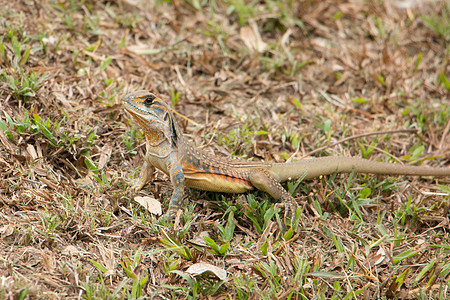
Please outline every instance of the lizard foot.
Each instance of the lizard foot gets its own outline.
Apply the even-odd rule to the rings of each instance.
[[[141,190],[145,185],[147,183],[143,183],[139,180],[133,180],[132,183],[131,187],[133,191],[137,192]]]
[[[174,225],[174,228],[178,228],[180,224],[181,217],[183,212],[181,209],[175,210],[177,209],[169,209],[167,212],[158,218],[158,222],[162,221],[164,222],[166,218],[168,222],[168,223]]]
[[[284,209],[284,218],[285,222],[289,217],[290,219],[290,225],[291,227],[294,223],[295,217],[296,215],[297,203],[294,203],[290,201],[285,201],[287,202],[283,202],[275,204],[275,207],[278,207]]]

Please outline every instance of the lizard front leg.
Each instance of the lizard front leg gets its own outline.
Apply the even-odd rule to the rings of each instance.
[[[139,179],[134,183],[133,188],[135,191],[139,191],[141,189],[152,179],[155,168],[152,164],[145,160],[140,173]]]
[[[169,205],[168,211],[167,213],[170,221],[174,219],[179,209],[182,209],[183,200],[185,184],[185,179],[181,164],[176,164],[168,166],[168,172],[172,183],[173,189],[173,193]],[[133,187],[137,192],[144,187],[153,177],[155,168],[150,161],[145,160],[141,170],[139,178]]]
[[[183,203],[185,184],[185,177],[182,168],[181,164],[177,164],[169,167],[169,174],[173,187],[173,193],[170,202],[167,214],[168,214],[169,220],[173,220],[177,214],[178,210],[182,209]]]

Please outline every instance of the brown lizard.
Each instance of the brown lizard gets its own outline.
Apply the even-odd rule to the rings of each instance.
[[[134,186],[135,190],[140,190],[152,177],[155,168],[159,169],[170,177],[173,187],[173,192],[168,210],[169,218],[173,218],[182,205],[185,186],[201,190],[232,193],[242,193],[256,188],[269,194],[276,199],[282,199],[294,204],[294,198],[282,187],[281,182],[301,177],[308,179],[337,172],[351,172],[396,175],[431,176],[450,176],[450,168],[432,168],[417,166],[408,166],[374,161],[351,157],[332,157],[314,158],[286,163],[257,162],[244,160],[215,157],[199,150],[184,138],[171,110],[166,103],[148,91],[138,91],[125,96],[123,100],[124,108],[128,111],[143,130],[146,140],[146,154],[140,177]]]

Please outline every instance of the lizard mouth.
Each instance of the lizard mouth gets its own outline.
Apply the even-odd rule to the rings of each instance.
[[[127,104],[126,102],[124,107],[127,112],[134,118],[136,119],[140,119],[144,120],[145,119],[145,115],[148,115],[148,113],[145,114],[138,111],[137,108],[136,108],[132,106],[128,103]]]
[[[153,119],[153,121],[155,121],[163,123],[166,121],[164,117],[166,115],[166,111],[163,109],[157,106],[153,107],[149,109],[145,107],[143,109],[136,106],[129,102],[125,101],[124,102],[124,107],[127,112],[132,115],[132,117],[136,119],[137,120],[145,121],[149,122],[149,119]]]

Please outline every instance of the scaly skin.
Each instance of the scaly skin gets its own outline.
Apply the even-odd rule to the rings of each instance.
[[[124,107],[132,116],[140,126],[146,138],[146,154],[140,177],[134,188],[139,191],[151,178],[156,167],[160,169],[170,177],[174,189],[168,211],[169,217],[173,218],[182,207],[185,186],[202,190],[232,193],[243,193],[256,188],[269,194],[276,199],[282,199],[290,203],[294,203],[292,196],[281,186],[281,182],[301,177],[308,179],[323,175],[328,175],[336,172],[345,173],[355,172],[394,175],[432,176],[450,176],[450,168],[433,168],[393,164],[350,157],[334,157],[312,158],[290,163],[275,163],[257,162],[235,159],[214,157],[193,147],[183,136],[170,109],[166,103],[147,91],[138,91],[125,96],[123,101]]]

